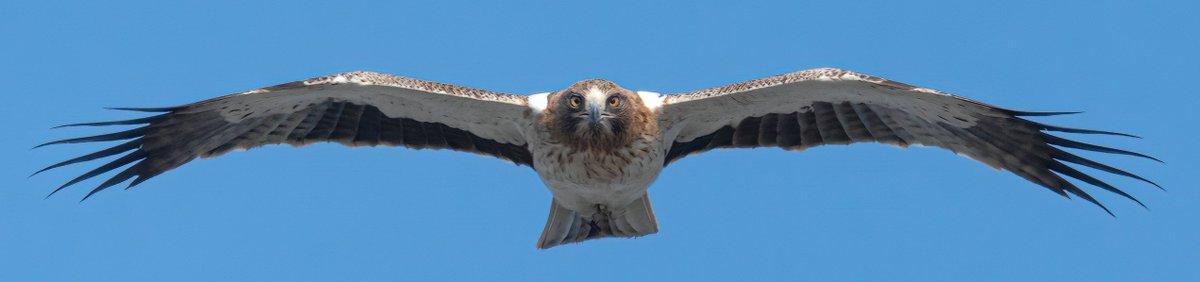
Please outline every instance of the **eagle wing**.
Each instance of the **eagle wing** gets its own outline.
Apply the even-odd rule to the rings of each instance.
[[[878,142],[904,147],[914,144],[944,148],[999,169],[1006,170],[1064,196],[1069,192],[1108,210],[1088,194],[1063,178],[1060,173],[1142,203],[1121,190],[1064,164],[1069,162],[1116,174],[1131,177],[1159,186],[1137,175],[1069,153],[1059,147],[1137,156],[1157,160],[1142,154],[1069,140],[1049,134],[1044,131],[1132,136],[1120,133],[1053,126],[1028,120],[1021,117],[1068,114],[1063,112],[1029,112],[1006,109],[930,89],[918,87],[840,69],[813,69],[718,87],[663,97],[659,126],[668,150],[664,165],[689,155],[719,148],[779,147],[790,150],[800,150],[824,144],[847,144],[857,142]]]
[[[127,140],[119,145],[52,165],[36,173],[63,166],[129,152],[125,155],[69,181],[51,193],[103,173],[132,164],[89,192],[84,199],[101,190],[135,177],[129,188],[199,157],[213,157],[235,150],[282,143],[300,146],[316,142],[337,142],[349,146],[402,146],[412,148],[450,149],[492,156],[518,164],[533,166],[523,133],[529,127],[526,97],[371,72],[351,72],[293,82],[234,94],[180,106],[160,108],[121,108],[117,109],[159,113],[153,116],[131,120],[74,124],[61,126],[143,125],[134,129],[108,134],[48,142],[37,147],[55,144]]]

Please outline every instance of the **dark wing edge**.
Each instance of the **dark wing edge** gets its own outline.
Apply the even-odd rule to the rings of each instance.
[[[139,125],[135,128],[113,133],[48,142],[35,147],[63,144],[117,141],[126,141],[115,146],[54,164],[37,171],[34,175],[56,168],[129,152],[124,155],[70,180],[47,195],[47,198],[68,187],[101,174],[132,164],[88,192],[81,200],[85,200],[100,191],[133,178],[126,190],[162,173],[180,166],[198,157],[214,157],[238,149],[249,149],[269,144],[287,144],[301,146],[317,142],[335,142],[350,146],[401,146],[417,149],[449,149],[496,157],[520,165],[532,166],[532,157],[526,146],[504,143],[481,137],[469,131],[434,122],[424,122],[402,117],[389,117],[376,106],[360,104],[331,98],[299,107],[290,112],[250,117],[237,122],[229,122],[216,111],[196,109],[208,103],[237,95],[237,94],[180,106],[156,108],[115,108],[111,109],[158,113],[152,116],[127,120],[81,123],[62,125],[54,128],[88,126]],[[299,81],[263,89],[297,88]],[[300,82],[309,82],[332,77],[328,76]]]
[[[1133,135],[1115,132],[1054,126],[1028,120],[1023,117],[1074,114],[1078,112],[1034,112],[1013,110],[993,106],[963,98],[949,96],[1002,113],[976,116],[976,126],[963,128],[939,121],[929,121],[913,117],[908,113],[896,109],[863,103],[842,102],[838,103],[818,102],[790,113],[773,113],[749,117],[688,141],[674,141],[667,153],[664,166],[685,156],[720,148],[780,147],[789,150],[802,150],[810,147],[828,144],[846,144],[858,142],[875,142],[905,147],[912,144],[940,147],[985,163],[995,168],[1009,171],[1067,198],[1073,194],[1099,207],[1109,214],[1115,216],[1110,210],[1085,191],[1063,178],[1065,176],[1093,185],[1131,200],[1145,208],[1145,204],[1124,191],[1092,176],[1068,166],[1065,162],[1143,181],[1161,189],[1160,185],[1141,176],[1067,152],[1063,148],[1134,156],[1162,162],[1158,159],[1144,154],[1071,140],[1047,133],[1051,131],[1071,133],[1112,135],[1141,138]],[[722,94],[703,93],[705,97],[686,99],[691,101],[761,88],[735,85],[714,92]],[[911,90],[915,87],[870,76],[873,83]]]

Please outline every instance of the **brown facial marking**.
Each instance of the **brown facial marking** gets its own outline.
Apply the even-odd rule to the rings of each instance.
[[[584,150],[612,150],[627,145],[641,135],[657,131],[656,119],[643,105],[640,96],[609,81],[596,79],[577,82],[566,89],[552,94],[548,97],[550,104],[542,115],[542,121],[551,131],[552,137],[577,149]],[[592,123],[590,119],[593,114],[599,115],[597,123]]]

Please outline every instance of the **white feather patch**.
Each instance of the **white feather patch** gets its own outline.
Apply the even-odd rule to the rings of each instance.
[[[528,97],[528,106],[536,113],[540,113],[545,110],[548,104],[548,98],[549,92],[533,94]]]
[[[593,103],[599,105],[603,105],[603,104],[607,97],[607,94],[600,90],[599,87],[593,86],[589,88],[585,98],[588,102]]]
[[[331,82],[334,84],[340,84],[349,82],[349,79],[344,75],[337,75]]]
[[[645,105],[649,110],[654,111],[661,107],[663,103],[664,96],[659,93],[647,91],[637,91],[637,93],[640,97]]]

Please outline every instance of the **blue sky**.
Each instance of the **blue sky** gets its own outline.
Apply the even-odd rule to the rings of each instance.
[[[1085,2],[999,1],[994,3],[855,1],[723,3],[729,1],[581,4],[548,2],[490,3],[439,1],[435,3],[369,3],[322,1],[291,3],[194,2],[190,3],[8,1],[0,15],[0,75],[7,123],[0,182],[0,280],[456,280],[461,279],[582,280],[635,279],[726,280],[738,278],[828,280],[1200,280],[1200,191],[1191,178],[1200,167],[1195,141],[1196,77],[1200,77],[1200,27],[1194,2],[1089,1]],[[560,89],[579,79],[607,78],[629,88],[672,93],[816,67],[845,68],[1018,109],[1037,110],[1083,110],[1085,114],[1037,119],[1059,125],[1121,131],[1146,137],[1074,136],[1081,140],[1134,150],[1162,158],[1166,165],[1129,157],[1084,153],[1089,157],[1144,175],[1167,187],[1167,193],[1135,180],[1094,173],[1145,201],[1150,210],[1093,187],[1085,187],[1116,212],[1117,219],[1081,200],[1067,200],[1015,176],[935,148],[900,149],[875,144],[823,147],[797,153],[771,149],[720,151],[690,157],[670,166],[650,189],[662,232],[640,239],[607,239],[545,250],[534,249],[551,197],[531,170],[468,153],[390,148],[346,148],[328,143],[304,147],[274,146],[196,161],[126,191],[112,189],[77,203],[96,179],[43,200],[54,187],[100,164],[77,165],[26,178],[45,165],[106,147],[100,144],[28,148],[46,141],[113,130],[92,128],[48,129],[58,124],[139,117],[101,107],[174,105],[294,80],[352,70],[370,70],[520,94]]]

